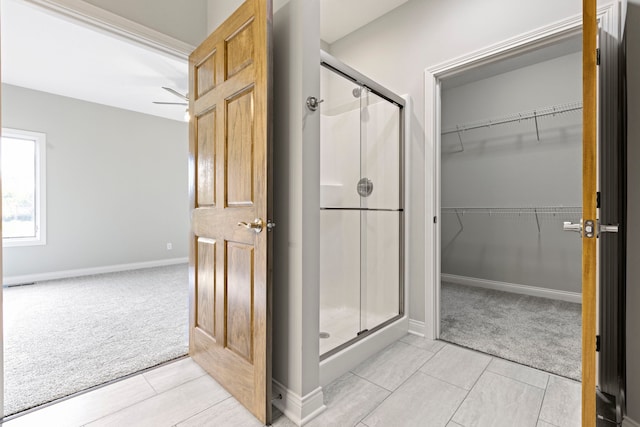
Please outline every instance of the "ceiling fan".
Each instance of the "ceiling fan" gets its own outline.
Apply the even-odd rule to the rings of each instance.
[[[161,88],[176,96],[184,100],[183,102],[173,102],[155,101],[151,101],[155,104],[164,105],[173,105],[188,106],[188,100],[189,102],[188,94],[183,94],[171,88],[167,87],[163,87]],[[189,121],[189,113],[187,108],[185,112],[185,121]]]
[[[171,102],[153,101],[154,104],[171,105],[180,105],[187,106],[189,101],[188,94],[182,94],[179,92],[171,88],[167,87],[163,87],[161,88],[176,96],[184,100],[184,102]]]

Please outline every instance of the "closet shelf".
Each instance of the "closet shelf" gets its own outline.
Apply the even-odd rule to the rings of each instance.
[[[461,217],[467,214],[489,214],[489,216],[498,215],[515,217],[519,216],[534,215],[539,233],[541,232],[540,219],[541,216],[570,216],[582,215],[582,207],[548,206],[542,207],[441,207],[442,214],[455,214],[457,218],[461,231],[465,228]]]
[[[496,214],[524,215],[527,214],[550,214],[554,215],[559,214],[582,214],[582,207],[550,206],[541,206],[537,207],[442,207],[441,209],[442,213],[458,213],[463,215],[469,213],[482,213],[491,215]]]
[[[554,116],[571,112],[577,111],[582,109],[582,102],[578,101],[569,103],[541,108],[535,110],[517,113],[493,119],[459,125],[442,131],[441,135],[457,134],[464,152],[464,146],[461,134],[467,131],[499,125],[530,120],[535,120],[536,134],[538,141],[540,140],[538,124],[538,119],[543,117]]]

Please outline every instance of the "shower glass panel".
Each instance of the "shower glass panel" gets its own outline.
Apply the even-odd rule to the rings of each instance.
[[[402,104],[393,102],[358,78],[349,75],[350,68],[339,69],[340,63],[331,58],[331,63],[321,66],[321,110],[320,203],[320,353],[323,358],[330,355],[398,318],[403,314],[402,299],[403,282],[402,269],[403,204],[402,195]]]

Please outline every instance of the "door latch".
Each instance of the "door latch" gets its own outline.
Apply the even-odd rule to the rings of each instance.
[[[595,234],[595,228],[594,221],[592,220],[586,220],[584,223],[584,236],[588,238],[593,238]]]

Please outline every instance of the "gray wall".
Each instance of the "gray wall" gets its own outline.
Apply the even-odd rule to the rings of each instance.
[[[640,170],[637,166],[640,162],[640,109],[640,50],[640,0],[628,0],[625,30],[627,59],[626,73],[627,77],[627,160],[628,164],[627,175],[628,186],[627,201],[627,278],[627,293],[626,297],[627,305],[627,406],[628,416],[640,425],[640,361],[640,312],[638,308],[640,301],[640,229],[634,223],[640,216],[640,193],[637,188],[640,181]]]
[[[444,135],[442,139],[441,202],[443,207],[516,207],[581,206],[582,134],[581,110],[539,120],[540,141],[537,140],[534,120],[463,132],[464,151],[460,151],[460,141],[457,134]],[[561,232],[563,220],[579,221],[580,215],[562,216],[540,214],[540,233],[534,215],[470,213],[461,218],[465,229],[461,230],[455,214],[445,212],[442,216],[442,273],[572,292],[581,293],[581,241],[576,233]],[[582,100],[581,82],[582,54],[578,52],[441,91],[442,127],[447,130],[460,125]]]
[[[207,0],[193,0],[183,1],[161,0],[86,0],[87,2],[172,37],[195,46],[201,43],[207,35]]]
[[[408,197],[411,201],[408,226],[410,230],[409,253],[410,318],[417,321],[425,321],[425,262],[434,256],[430,246],[425,247],[425,234],[430,239],[434,227],[425,228],[425,219],[433,216],[430,206],[432,198],[431,158],[432,142],[425,138],[424,111],[424,72],[426,68],[567,18],[581,14],[582,5],[580,0],[561,1],[547,0],[532,2],[517,2],[506,0],[489,0],[480,2],[471,0],[451,1],[425,0],[411,0],[388,14],[331,45],[331,53],[351,66],[399,94],[409,94],[414,104],[413,114],[410,118],[411,133],[407,142],[411,160],[408,166],[411,172],[408,184]]]
[[[319,388],[319,344],[317,335],[319,330],[319,209],[320,193],[319,166],[320,114],[310,114],[303,105],[307,95],[320,93],[319,48],[319,0],[291,0],[274,14],[274,215],[278,228],[274,235],[275,242],[274,269],[273,377],[290,390],[303,397]],[[302,419],[306,414],[298,414]]]
[[[46,133],[47,139],[47,244],[42,246],[4,248],[4,277],[38,274],[187,257],[188,209],[187,166],[188,144],[188,131],[185,123],[3,84],[2,89],[2,126]],[[165,249],[168,242],[173,243],[173,251]]]
[[[207,6],[207,24],[208,34],[212,32],[234,11],[242,4],[244,0],[206,0]],[[289,0],[272,0],[272,4],[274,16],[281,8],[289,2]]]

